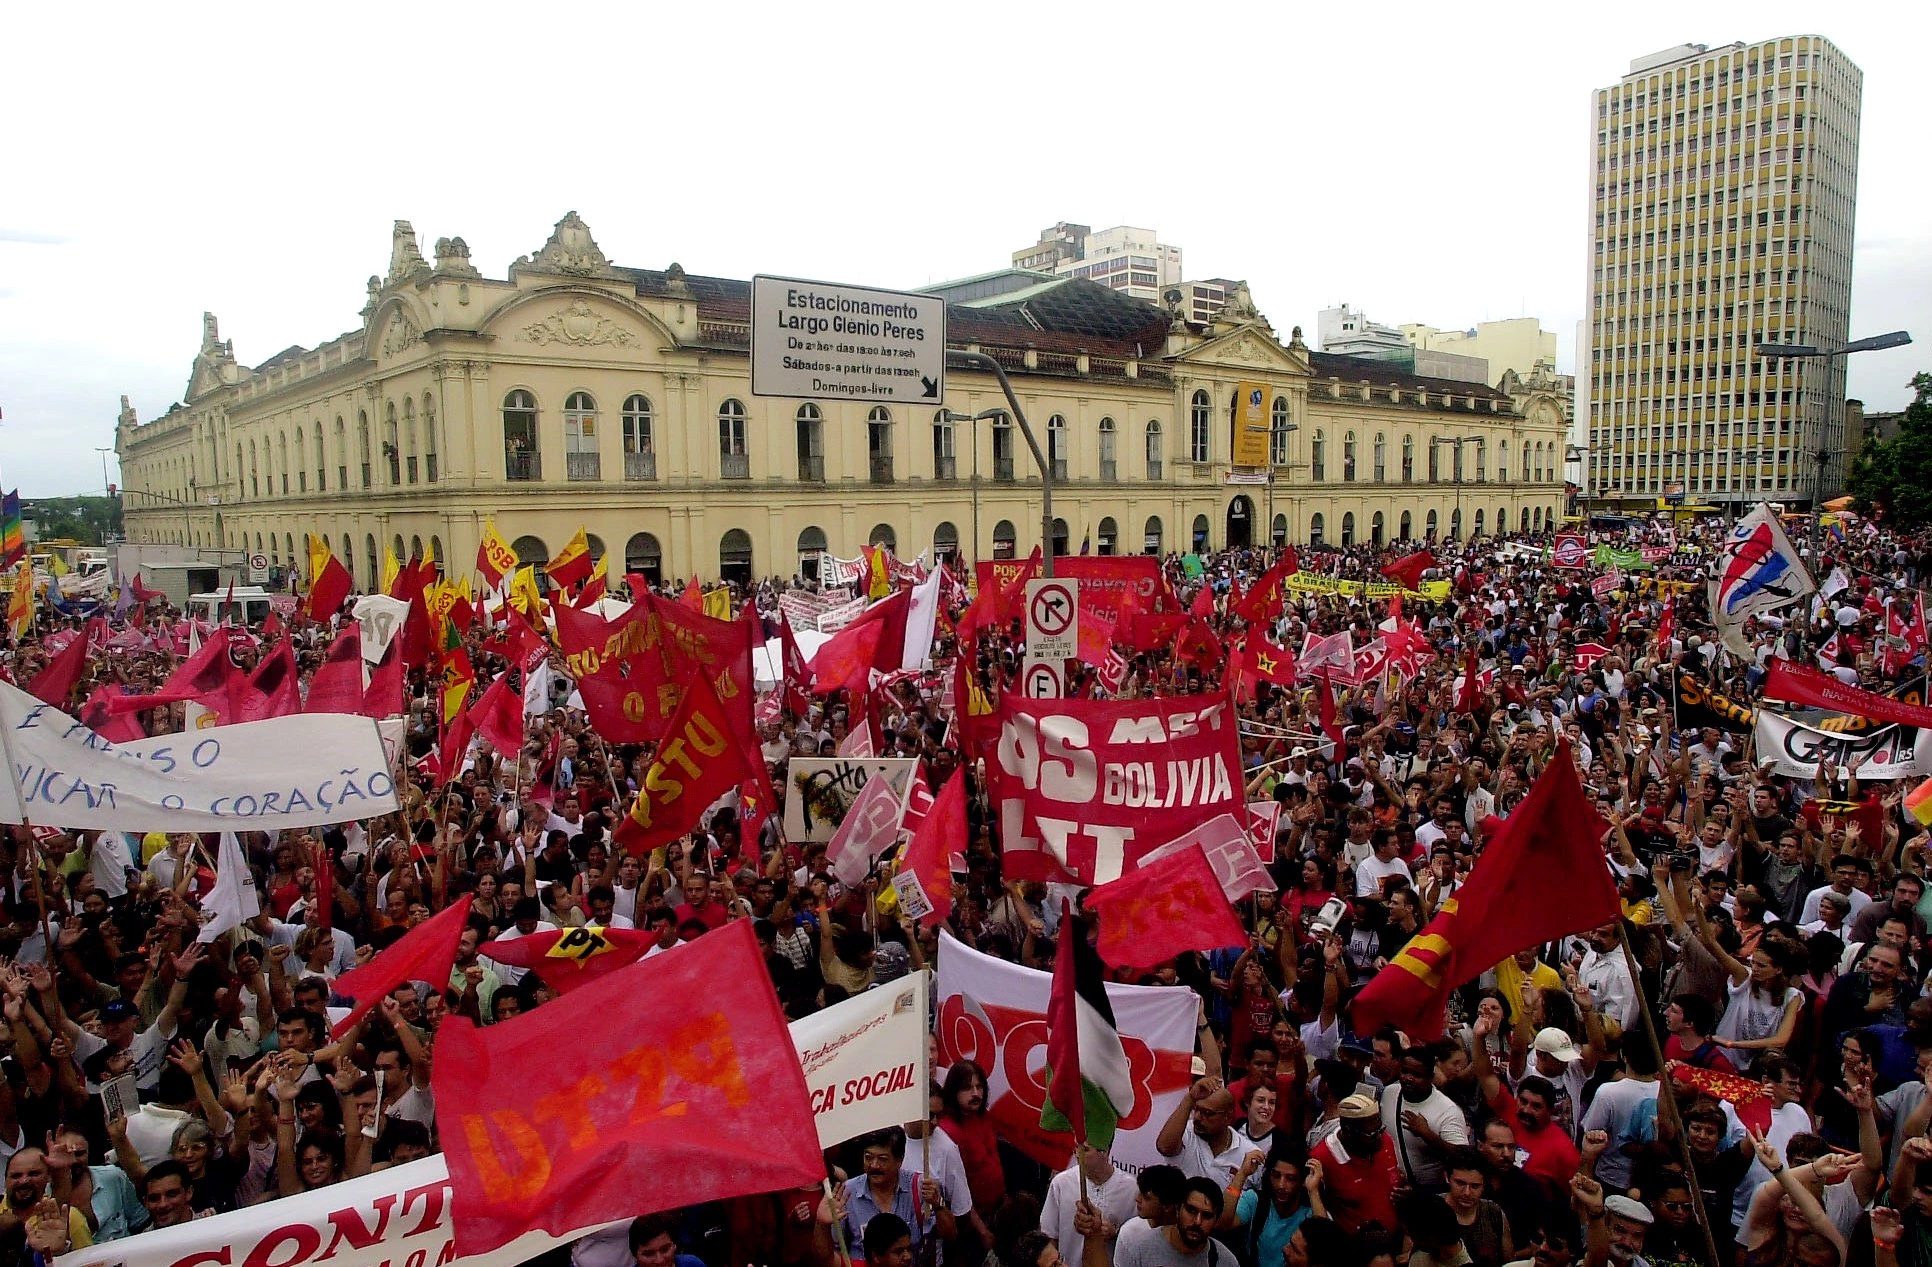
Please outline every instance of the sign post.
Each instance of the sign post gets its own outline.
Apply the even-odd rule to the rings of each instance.
[[[1078,581],[1071,578],[1037,578],[1028,581],[1026,589],[1025,618],[1026,656],[1035,660],[1064,660],[1076,657],[1078,644]]]
[[[760,275],[751,279],[751,393],[756,396],[849,400],[876,403],[939,403],[943,400],[946,353],[946,303],[938,296]]]
[[[1022,677],[1022,694],[1028,699],[1061,699],[1065,692],[1064,660],[1040,660],[1029,657],[1023,662]]]

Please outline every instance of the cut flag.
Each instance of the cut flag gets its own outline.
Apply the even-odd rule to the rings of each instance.
[[[1559,739],[1557,752],[1529,792],[1489,842],[1468,879],[1428,925],[1357,996],[1350,1009],[1355,1033],[1370,1033],[1388,1023],[1419,1039],[1432,1040],[1442,1033],[1444,1003],[1451,990],[1476,977],[1519,950],[1619,920],[1623,911],[1598,843],[1606,827],[1580,785],[1568,739]]]
[[[1048,1132],[1067,1132],[1094,1149],[1104,1152],[1111,1148],[1119,1121],[1134,1109],[1135,1095],[1130,1068],[1106,990],[1104,968],[1064,899],[1047,1013],[1046,1069],[1047,1095],[1041,1111],[1041,1127]]]
[[[1189,951],[1207,951],[1246,944],[1246,934],[1203,850],[1189,847],[1132,870],[1090,891],[1084,904],[1099,917],[1098,953],[1109,965],[1121,968],[1150,968]]]
[[[545,572],[552,584],[567,589],[589,578],[593,563],[585,530],[581,526],[558,554],[545,565]]]
[[[459,900],[446,909],[408,931],[404,936],[366,963],[337,978],[332,987],[335,994],[355,1000],[350,1012],[332,1028],[333,1037],[340,1038],[395,988],[407,981],[425,981],[438,988],[449,982],[461,933],[466,926],[470,903]]]

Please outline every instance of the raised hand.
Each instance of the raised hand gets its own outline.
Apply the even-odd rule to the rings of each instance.
[[[190,1078],[198,1077],[204,1070],[205,1066],[202,1052],[191,1042],[184,1038],[175,1041],[169,1049],[167,1056],[168,1061]]]

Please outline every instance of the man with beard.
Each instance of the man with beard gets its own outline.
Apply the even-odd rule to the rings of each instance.
[[[1211,1178],[1189,1178],[1174,1223],[1160,1229],[1132,1221],[1123,1227],[1113,1249],[1113,1267],[1209,1267],[1213,1264],[1233,1264],[1237,1261],[1227,1247],[1211,1237],[1210,1230],[1221,1217],[1224,1195]],[[1084,1252],[1086,1267],[1098,1267],[1106,1262],[1104,1241],[1098,1237],[1089,1237]]]
[[[1157,1152],[1172,1159],[1189,1176],[1210,1178],[1219,1193],[1230,1182],[1249,1148],[1232,1125],[1235,1108],[1234,1098],[1217,1078],[1198,1079],[1163,1125],[1156,1140]],[[1192,1130],[1187,1128],[1191,1116]]]
[[[18,1246],[30,1220],[36,1217],[44,1200],[49,1197],[52,1174],[43,1149],[25,1146],[7,1160],[5,1174],[5,1201],[0,1203],[0,1244]],[[90,1227],[84,1213],[72,1206],[62,1206],[67,1222],[69,1243],[61,1247],[58,1252],[87,1248],[93,1244]]]

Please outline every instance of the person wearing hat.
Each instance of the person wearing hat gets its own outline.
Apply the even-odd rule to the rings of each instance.
[[[1642,1255],[1655,1218],[1643,1203],[1628,1196],[1618,1194],[1605,1197],[1603,1201],[1604,1215],[1608,1226],[1610,1261],[1620,1267],[1644,1262]]]
[[[1322,1141],[1311,1153],[1311,1161],[1320,1163],[1320,1194],[1330,1215],[1347,1233],[1356,1234],[1371,1221],[1386,1227],[1395,1227],[1394,1189],[1404,1182],[1393,1142],[1383,1127],[1381,1108],[1373,1096],[1358,1092],[1345,1097],[1338,1106],[1339,1126],[1335,1134]]]
[[[1568,1184],[1580,1161],[1580,1155],[1566,1128],[1554,1120],[1558,1091],[1547,1078],[1533,1073],[1523,1078],[1514,1096],[1508,1094],[1489,1056],[1487,1039],[1498,1028],[1495,1017],[1479,1014],[1472,1028],[1474,1065],[1485,1103],[1514,1133],[1516,1145],[1527,1155],[1524,1172],[1559,1189]]]

